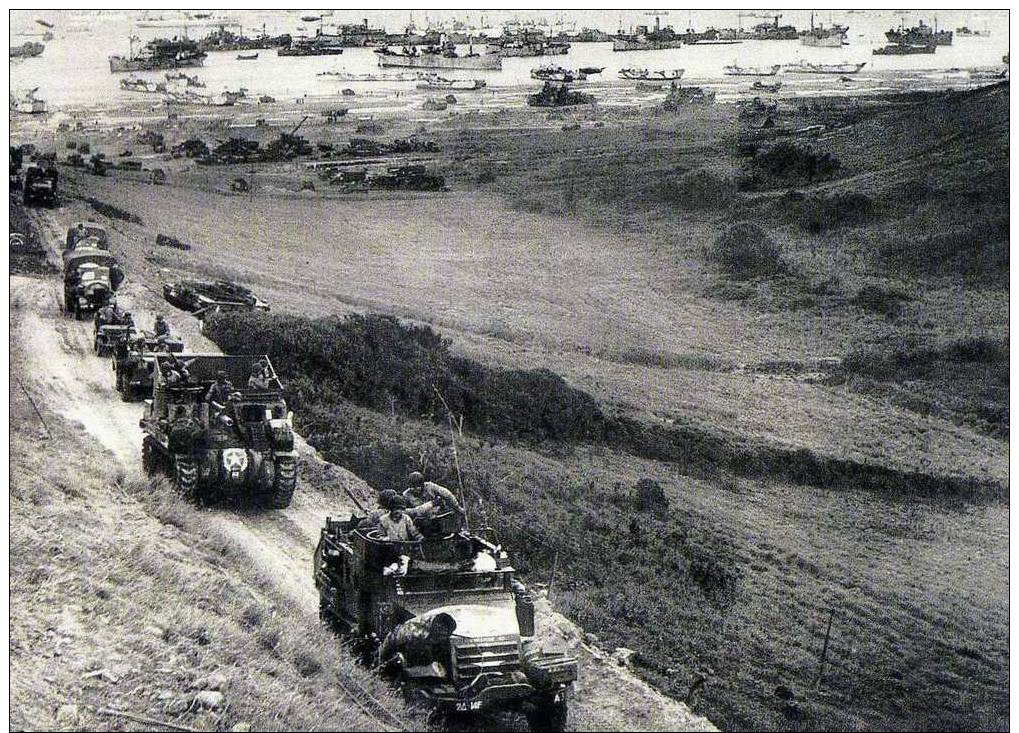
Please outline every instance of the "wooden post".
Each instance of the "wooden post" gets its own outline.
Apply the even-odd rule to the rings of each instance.
[[[548,599],[551,603],[554,587],[554,581],[556,573],[558,560],[558,550],[556,550],[554,557],[548,588]]]
[[[822,652],[819,663],[819,667],[818,676],[814,688],[815,690],[819,688],[823,680],[824,671],[829,644],[831,630],[834,614],[834,608],[831,608],[829,616]]]

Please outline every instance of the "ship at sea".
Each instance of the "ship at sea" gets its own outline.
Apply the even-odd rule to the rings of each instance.
[[[501,54],[477,54],[470,47],[467,54],[459,54],[455,48],[455,44],[448,42],[440,46],[430,46],[420,50],[416,47],[408,47],[399,52],[392,51],[387,47],[375,49],[379,67],[401,67],[427,69],[462,70],[499,70],[503,67]]]
[[[488,43],[485,50],[489,53],[497,53],[504,57],[534,57],[552,55],[564,55],[568,53],[570,46],[569,42],[553,41],[548,39],[544,31],[537,29],[524,29],[517,32],[508,32]]]
[[[671,26],[661,26],[660,17],[656,16],[653,30],[644,25],[639,25],[633,33],[627,34],[621,32],[613,38],[613,52],[619,52],[654,50],[659,50],[679,48],[683,45],[683,40],[674,30]]]
[[[982,37],[986,38],[991,36],[989,29],[979,30],[971,29],[967,26],[964,26],[956,28],[955,34],[962,37]]]
[[[206,52],[219,51],[245,51],[289,47],[292,42],[291,34],[284,34],[276,36],[270,36],[265,33],[264,26],[261,35],[254,37],[246,37],[241,32],[235,33],[223,26],[221,26],[205,37],[197,41],[199,50]]]
[[[673,81],[681,79],[685,71],[684,69],[680,68],[668,70],[658,70],[652,71],[647,69],[625,68],[618,72],[620,78],[633,81]]]
[[[730,28],[719,31],[719,38],[727,40],[796,40],[800,34],[795,26],[778,24],[783,14],[770,14],[765,16],[749,14],[749,15],[740,14],[740,21],[744,17],[764,17],[771,18],[771,22],[755,24],[751,29],[744,29],[741,24],[739,28]]]
[[[931,42],[926,44],[903,43],[889,44],[882,48],[877,48],[872,51],[873,55],[904,55],[927,54],[935,54],[937,47],[935,43]]]
[[[292,40],[290,45],[277,50],[278,56],[308,56],[339,55],[344,52],[344,47],[336,36],[323,34],[319,31],[314,37],[300,37]]]
[[[826,74],[836,74],[841,75],[858,73],[866,64],[866,62],[861,62],[853,63],[847,62],[830,64],[818,63],[810,63],[801,61],[793,64],[787,64],[782,69],[787,73]]]
[[[333,34],[325,34],[319,28],[318,37],[326,39],[338,46],[347,47],[376,47],[387,43],[388,35],[384,28],[375,28],[370,26],[367,17],[359,24],[341,24],[336,27],[337,33]]]
[[[884,34],[891,44],[926,45],[932,43],[936,45],[952,45],[953,33],[949,30],[937,30],[937,19],[935,18],[934,27],[927,25],[921,20],[918,25],[912,28],[906,29],[901,21],[898,29],[891,29]]]
[[[773,76],[777,75],[781,67],[780,65],[776,64],[769,67],[742,67],[734,63],[723,67],[725,75],[732,76]]]
[[[154,39],[145,44],[137,54],[134,53],[134,42],[139,39],[132,36],[130,40],[131,48],[129,56],[125,57],[117,55],[109,57],[109,61],[111,73],[116,73],[194,67],[202,67],[207,54],[199,49],[196,42],[185,38],[161,39]]]
[[[38,56],[42,54],[45,48],[44,44],[33,42],[27,42],[18,47],[10,46],[10,58],[30,58]]]
[[[810,47],[838,48],[847,43],[846,38],[849,28],[835,23],[826,29],[821,23],[815,26],[812,12],[810,29],[801,32],[800,39],[802,45]]]

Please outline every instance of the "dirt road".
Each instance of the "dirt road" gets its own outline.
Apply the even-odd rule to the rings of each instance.
[[[81,426],[90,436],[107,449],[129,474],[141,474],[140,450],[142,434],[138,422],[142,408],[138,403],[123,403],[114,389],[111,362],[93,355],[91,322],[76,322],[60,313],[60,280],[11,276],[11,309],[20,311],[12,338],[21,344],[28,361],[20,377],[24,388],[33,398]],[[254,568],[276,589],[310,615],[317,614],[317,594],[311,581],[310,560],[324,516],[347,513],[352,508],[343,488],[367,498],[375,493],[356,476],[319,458],[314,450],[299,440],[303,476],[299,481],[292,506],[279,512],[258,512],[230,507],[213,507],[202,510],[208,521],[244,548]],[[709,722],[691,713],[686,706],[660,694],[602,653],[586,645],[581,631],[543,605],[540,619],[555,625],[545,635],[572,647],[581,659],[581,675],[572,709],[573,726],[586,730],[714,730]],[[150,323],[159,305],[152,290],[131,279],[131,273],[119,299],[141,325]],[[191,352],[217,351],[200,333],[195,320],[174,313],[173,324]],[[39,226],[52,244],[60,227],[54,217],[46,216]]]

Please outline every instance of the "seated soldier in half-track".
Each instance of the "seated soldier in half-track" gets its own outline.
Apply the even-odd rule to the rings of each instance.
[[[115,295],[111,295],[107,304],[97,310],[94,319],[94,348],[96,355],[105,356],[115,353],[119,344],[127,342],[136,336],[135,324],[131,313],[120,308]]]

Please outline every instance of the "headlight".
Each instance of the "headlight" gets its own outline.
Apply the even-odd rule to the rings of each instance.
[[[231,473],[242,472],[246,469],[248,461],[246,450],[239,448],[223,449],[222,457],[224,468]]]

